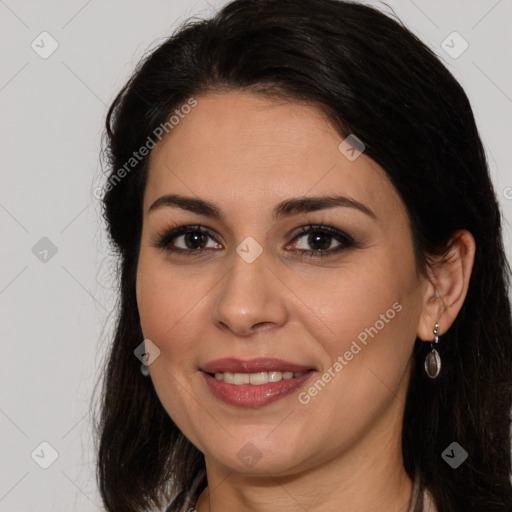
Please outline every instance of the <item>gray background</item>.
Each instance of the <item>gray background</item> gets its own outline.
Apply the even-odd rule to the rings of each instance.
[[[2,65],[0,70],[1,156],[0,218],[2,249],[0,272],[0,304],[3,362],[0,374],[0,511],[102,511],[94,476],[95,458],[91,437],[90,399],[112,326],[110,315],[114,304],[112,263],[99,215],[99,204],[93,193],[100,180],[99,148],[106,108],[144,53],[164,39],[178,24],[191,15],[207,16],[226,1],[149,0],[145,1],[97,0],[50,1],[0,0],[0,42]],[[512,106],[512,70],[510,64],[512,0],[439,0],[433,1],[391,0],[387,1],[404,23],[440,56],[465,89],[471,101],[490,162],[492,177],[507,220],[512,218],[511,124]],[[443,50],[441,43],[456,30],[470,45],[460,57],[454,59]],[[40,53],[51,50],[51,39],[39,35],[45,30],[58,44],[57,50],[45,60],[31,47],[32,41]],[[512,256],[512,239],[509,221],[505,225],[507,253]],[[51,462],[51,449],[41,442],[48,442],[59,455],[47,470],[39,466]],[[462,43],[453,37],[446,42],[458,53]]]

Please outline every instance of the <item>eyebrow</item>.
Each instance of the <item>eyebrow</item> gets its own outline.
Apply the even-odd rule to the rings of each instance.
[[[351,198],[343,196],[316,196],[311,197],[292,198],[281,202],[273,210],[273,216],[275,220],[296,214],[317,211],[330,208],[339,207],[343,207],[352,208],[360,211],[375,220],[378,218],[373,211],[365,205]],[[220,220],[225,220],[223,213],[216,205],[202,199],[174,194],[167,194],[157,199],[148,209],[148,214],[159,209],[166,207],[178,208]]]

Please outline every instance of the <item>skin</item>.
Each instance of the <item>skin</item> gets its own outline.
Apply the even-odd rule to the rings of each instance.
[[[436,321],[442,338],[459,312],[465,298],[474,257],[474,240],[467,231],[456,232],[447,260],[439,263],[425,278],[416,269],[407,211],[384,171],[364,153],[351,162],[338,148],[342,138],[315,105],[271,100],[247,93],[227,92],[197,96],[198,105],[152,150],[144,199],[143,227],[137,276],[137,297],[143,334],[159,348],[160,356],[149,366],[151,378],[163,406],[186,437],[204,454],[209,484],[198,499],[197,512],[233,510],[280,512],[303,510],[314,512],[387,510],[407,511],[413,486],[403,467],[400,440],[402,416],[411,367],[411,353],[416,337],[430,343]],[[232,407],[211,395],[198,368],[209,360],[231,356],[246,359],[263,356],[276,357],[314,367],[317,373],[300,392],[323,375],[365,329],[373,326],[396,302],[402,307],[307,405],[298,402],[298,392],[258,409]],[[298,227],[312,224],[331,225],[355,238],[357,245],[325,257],[300,257],[291,249],[314,250],[306,235],[293,239]],[[213,236],[204,238],[210,252],[191,256],[169,253],[153,244],[158,234],[171,227],[199,224],[211,229]],[[345,195],[373,210],[376,220],[355,208],[337,207],[274,219],[271,213],[277,203],[290,198],[329,195]],[[222,221],[172,206],[148,211],[154,201],[169,192],[212,201],[226,216]],[[246,262],[235,250],[250,235],[263,250],[253,263]],[[237,455],[248,442],[260,459],[250,468]],[[339,239],[327,238],[327,249],[339,247]],[[172,244],[187,249],[183,235]]]

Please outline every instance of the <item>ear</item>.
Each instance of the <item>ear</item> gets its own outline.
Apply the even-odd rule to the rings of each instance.
[[[435,260],[429,270],[430,277],[425,290],[423,306],[418,325],[417,337],[425,341],[433,341],[434,337],[433,331],[436,323],[439,324],[438,334],[442,335],[448,331],[458,314],[465,300],[473,267],[476,244],[471,233],[466,230],[458,230],[452,237],[448,243],[448,251],[446,255]]]

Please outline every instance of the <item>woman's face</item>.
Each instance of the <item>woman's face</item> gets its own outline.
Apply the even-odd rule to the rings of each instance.
[[[358,447],[370,456],[385,445],[398,447],[412,351],[422,313],[425,283],[416,273],[411,234],[405,207],[382,169],[366,155],[338,148],[343,140],[318,109],[304,104],[279,102],[240,92],[197,96],[197,104],[152,151],[144,200],[143,226],[137,278],[137,297],[143,333],[161,352],[150,366],[150,375],[162,405],[186,437],[205,454],[206,461],[235,471],[284,475],[306,470],[340,457],[350,457]],[[158,241],[172,230],[188,226],[187,230],[168,235],[158,247]],[[330,196],[331,202],[317,199]]]

